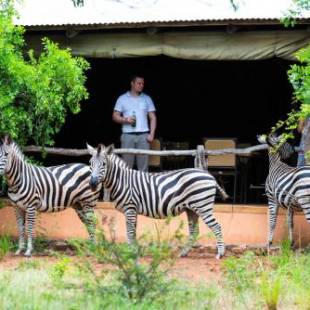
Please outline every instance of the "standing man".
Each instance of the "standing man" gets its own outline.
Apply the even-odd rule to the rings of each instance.
[[[300,149],[298,153],[298,158],[297,167],[300,167],[305,165],[309,165],[309,161],[306,155],[310,150],[310,117],[304,117],[306,118],[301,118],[299,121],[297,130],[301,135],[300,146],[299,144]]]
[[[119,97],[116,102],[113,113],[112,118],[116,123],[122,124],[121,148],[131,148],[144,149],[148,150],[150,148],[150,144],[154,139],[157,120],[156,118],[155,107],[151,97],[143,93],[144,85],[144,80],[143,76],[133,75],[130,80],[131,89]],[[137,155],[136,157],[138,170],[148,172],[148,155]],[[135,154],[124,154],[123,157],[128,164],[130,168],[133,168],[135,158]]]

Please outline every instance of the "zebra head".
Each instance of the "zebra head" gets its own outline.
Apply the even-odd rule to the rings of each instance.
[[[0,175],[3,175],[5,172],[9,158],[9,155],[12,149],[12,142],[11,138],[7,135],[5,135],[4,138],[1,139],[0,152]]]
[[[111,145],[106,147],[102,144],[98,145],[97,149],[96,149],[91,146],[87,144],[87,147],[89,152],[92,156],[90,160],[90,168],[91,174],[90,185],[93,190],[97,189],[97,185],[101,183],[105,179],[107,172],[108,156],[112,154],[114,150],[114,145]]]
[[[263,144],[266,143],[272,150],[277,152],[280,156],[282,160],[288,159],[294,152],[294,148],[291,144],[286,141],[282,135],[277,136],[275,133],[272,133],[268,135],[259,135],[257,138],[259,142]]]

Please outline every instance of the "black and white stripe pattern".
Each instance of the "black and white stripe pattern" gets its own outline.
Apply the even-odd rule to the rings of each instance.
[[[154,218],[165,218],[169,216],[176,216],[186,211],[188,217],[190,234],[188,245],[181,254],[185,256],[192,246],[198,234],[198,217],[200,216],[213,232],[217,240],[218,258],[224,255],[225,248],[222,236],[221,227],[214,217],[213,212],[213,207],[217,189],[225,199],[228,195],[217,183],[214,177],[206,171],[192,168],[154,174],[123,168],[121,159],[113,154],[113,145],[106,148],[102,145],[98,146],[97,150],[88,145],[88,149],[92,157],[90,161],[91,173],[91,184],[94,188],[100,183],[110,190],[111,199],[119,211],[123,212],[126,218],[128,243],[133,243],[136,238],[136,233],[137,213]]]
[[[260,136],[258,140],[262,143],[267,143],[269,146],[269,173],[266,180],[265,187],[268,200],[269,225],[268,240],[268,247],[272,244],[278,211],[279,206],[288,210],[287,214],[289,231],[289,239],[293,244],[293,216],[294,210],[302,210],[304,213],[309,224],[310,222],[310,166],[298,167],[291,167],[282,161],[286,159],[295,151],[289,143],[285,142],[279,144],[281,137],[272,134],[267,137]]]
[[[21,253],[25,248],[25,232],[27,232],[27,248],[25,252],[25,256],[30,256],[33,248],[33,238],[36,215],[36,211],[43,212],[55,212],[63,210],[67,207],[73,207],[80,219],[85,224],[89,234],[90,239],[94,241],[95,223],[94,208],[99,197],[100,189],[100,185],[95,192],[90,188],[90,170],[88,165],[82,164],[69,164],[45,168],[33,165],[26,162],[24,156],[16,143],[12,141],[6,136],[2,141],[0,148],[0,174],[6,177],[8,185],[8,196],[15,206],[19,235],[19,245],[16,254]]]

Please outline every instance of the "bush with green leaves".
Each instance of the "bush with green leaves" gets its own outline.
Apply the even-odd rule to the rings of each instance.
[[[54,265],[53,266],[51,272],[50,271],[50,276],[55,286],[61,286],[65,274],[68,270],[70,267],[70,260],[68,257],[64,257]]]
[[[281,128],[284,130],[283,137],[283,142],[294,137],[294,132],[298,125],[299,119],[305,119],[310,116],[310,45],[309,45],[299,50],[294,54],[298,63],[291,65],[288,71],[288,78],[293,88],[292,109],[285,120],[279,120],[272,129],[273,132]],[[310,0],[296,0],[292,2],[291,6],[280,20],[285,27],[294,27],[296,24],[296,18],[302,16],[303,12],[308,12],[310,9]]]
[[[54,136],[61,128],[68,112],[75,113],[80,112],[80,102],[88,97],[88,93],[84,85],[86,79],[85,72],[89,67],[88,62],[81,57],[72,57],[69,49],[60,49],[58,45],[46,38],[42,39],[43,51],[39,56],[35,57],[33,51],[25,52],[24,35],[25,28],[14,25],[13,18],[16,14],[13,7],[12,1],[1,1],[0,3],[0,120],[0,132],[9,134],[22,145],[32,142],[38,145],[52,145],[54,141]]]
[[[294,132],[298,125],[298,121],[301,119],[304,119],[310,116],[310,44],[308,46],[302,49],[295,53],[296,59],[300,62],[290,66],[290,68],[288,71],[288,78],[293,88],[292,109],[288,114],[286,120],[279,120],[276,124],[272,129],[273,132],[281,128],[284,131],[283,136],[283,141],[294,137]]]
[[[310,1],[308,0],[295,0],[293,1],[292,1],[290,6],[281,19],[281,21],[285,27],[293,27],[297,24],[296,18],[301,16],[304,12],[306,12],[310,10]]]
[[[109,241],[102,232],[98,232],[95,245],[81,242],[73,242],[71,243],[77,250],[79,254],[86,258],[80,267],[83,272],[85,278],[89,279],[85,285],[92,291],[100,290],[106,294],[108,292],[116,292],[124,297],[129,299],[134,303],[138,303],[143,299],[153,300],[169,292],[174,282],[167,277],[167,272],[173,264],[177,253],[177,247],[172,246],[170,241],[171,235],[165,240],[160,236],[152,237],[145,235],[135,244],[130,245],[117,242],[113,217],[108,225],[110,232],[111,239]],[[98,262],[107,264],[114,267],[110,272],[105,272],[99,275],[95,272],[92,262],[87,260],[87,257],[94,257]],[[179,235],[179,229],[177,229],[175,235]],[[107,281],[107,277],[111,277],[111,281]],[[107,286],[107,282],[114,284]]]

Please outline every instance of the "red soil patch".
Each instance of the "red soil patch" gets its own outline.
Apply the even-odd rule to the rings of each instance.
[[[220,280],[221,276],[221,268],[223,260],[218,260],[213,257],[202,257],[201,254],[195,252],[184,258],[177,258],[175,263],[171,269],[170,274],[171,276],[182,280],[186,280],[193,283],[204,283]],[[45,263],[52,264],[56,263],[61,259],[56,257],[50,256],[38,256],[34,255],[30,258],[26,258],[22,256],[16,256],[13,254],[8,254],[0,263],[0,272],[7,270],[13,270],[17,268],[24,262],[28,260],[38,261],[38,262],[43,264]],[[98,272],[105,268],[110,268],[112,267],[94,262],[95,268]],[[81,259],[75,256],[70,256],[70,260],[74,261],[78,261]]]

